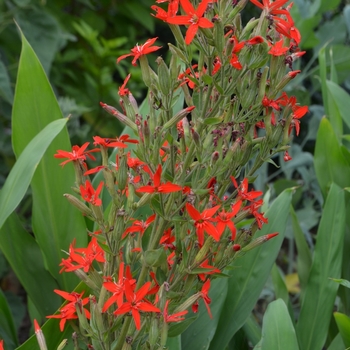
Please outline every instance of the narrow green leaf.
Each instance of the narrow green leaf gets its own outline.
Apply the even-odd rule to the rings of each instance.
[[[350,319],[347,315],[337,312],[335,312],[334,315],[338,328],[344,343],[345,347],[348,348],[350,347]]]
[[[19,219],[15,213],[12,213],[6,221],[0,230],[0,248],[23,287],[39,312],[42,318],[56,310],[60,304],[60,297],[51,291],[58,288],[57,283],[45,268],[43,258],[38,245],[32,235],[25,231],[21,224]]]
[[[350,168],[348,160],[344,156],[342,152],[336,136],[330,123],[326,118],[323,118],[320,123],[319,131],[317,135],[314,162],[316,175],[323,194],[325,196],[327,191],[327,187],[332,181],[341,187],[345,187],[349,185],[350,173]]]
[[[43,129],[40,133],[35,136],[24,150],[11,170],[9,175],[0,193],[0,229],[8,217],[15,209],[23,198],[28,188],[37,167],[43,155],[52,141],[63,128],[66,124],[68,118],[63,118],[52,122]]]
[[[8,304],[5,295],[0,288],[0,338],[3,339],[5,344],[10,348],[15,348],[18,344],[17,334],[13,318]]]
[[[246,335],[249,340],[253,345],[254,346],[260,341],[261,337],[261,327],[258,323],[254,315],[252,313],[245,323],[242,328],[244,331]]]
[[[341,87],[337,84],[331,81],[327,80],[326,82],[328,99],[332,102],[330,111],[331,119],[335,115],[337,115],[346,123],[349,128],[350,126],[350,117],[349,113],[350,107],[350,95]]]
[[[342,253],[345,223],[345,207],[344,192],[336,185],[332,183],[324,208],[317,235],[314,258],[310,272],[309,279],[302,302],[299,320],[296,328],[300,346],[304,350],[308,350],[321,349],[326,341],[327,333],[338,288],[338,285],[329,279],[329,277],[339,278],[341,273]]]
[[[262,337],[261,350],[295,350],[299,349],[298,343],[294,327],[289,315],[288,310],[286,305],[282,299],[279,299],[269,304],[263,319]]]
[[[68,134],[65,128],[55,139],[48,148],[36,170],[31,183],[33,195],[33,210],[32,225],[36,240],[43,254],[47,268],[58,281],[61,288],[70,291],[76,286],[78,279],[72,274],[59,274],[58,264],[64,256],[63,250],[67,250],[74,237],[79,247],[86,246],[87,240],[86,227],[82,216],[79,211],[71,207],[63,196],[64,193],[69,193],[75,180],[74,170],[72,164],[67,164],[62,170],[59,166],[60,161],[52,157],[58,149],[71,150]],[[31,46],[22,33],[22,50],[18,70],[18,74],[12,115],[13,147],[17,158],[23,152],[29,142],[52,121],[62,119],[62,114],[59,108],[57,101],[43,69]]]
[[[224,349],[232,337],[245,323],[251,312],[270,273],[273,264],[277,256],[284,238],[284,233],[289,213],[289,209],[292,197],[292,189],[287,189],[275,200],[265,216],[269,219],[269,223],[263,226],[262,230],[258,232],[257,236],[261,236],[273,232],[279,232],[278,236],[243,256],[234,264],[240,267],[232,271],[232,276],[228,282],[228,292],[224,303],[214,337],[210,345],[210,350]]]
[[[293,230],[296,245],[298,254],[297,255],[297,268],[301,289],[303,295],[309,277],[309,273],[311,268],[312,262],[312,256],[304,235],[298,221],[298,218],[292,206],[291,208],[291,214]]]
[[[208,349],[210,342],[214,335],[222,309],[225,298],[228,291],[227,287],[228,283],[228,279],[216,279],[212,281],[209,295],[212,301],[210,306],[213,317],[212,320],[209,316],[203,302],[200,302],[199,306],[198,317],[181,336],[182,349],[191,349],[195,350],[199,349],[203,350]]]
[[[329,115],[329,109],[327,95],[327,88],[326,84],[327,78],[327,70],[326,51],[326,47],[322,47],[319,51],[318,57],[320,73],[321,83],[321,87],[324,105],[325,112],[328,117]]]
[[[343,279],[330,278],[331,280],[340,284],[348,288],[350,288],[350,281]]]

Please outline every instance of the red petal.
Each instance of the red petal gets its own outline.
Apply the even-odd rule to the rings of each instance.
[[[197,221],[202,219],[201,215],[190,203],[186,203],[186,209],[188,213],[191,217],[193,220]]]

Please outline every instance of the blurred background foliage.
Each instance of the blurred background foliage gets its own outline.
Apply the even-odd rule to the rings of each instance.
[[[0,0],[0,188],[4,182],[15,161],[11,144],[11,115],[21,43],[15,21],[19,25],[38,56],[49,78],[64,115],[71,115],[69,130],[72,144],[82,144],[96,135],[104,137],[119,135],[123,127],[114,119],[107,117],[99,105],[100,100],[115,107],[118,103],[117,91],[129,71],[133,77],[128,86],[137,100],[141,102],[146,92],[139,67],[133,67],[128,59],[116,65],[116,57],[128,52],[137,43],[143,44],[148,38],[158,37],[164,48],[173,39],[166,25],[150,15],[154,0],[73,0],[38,1],[34,0]],[[292,67],[303,71],[287,87],[287,95],[295,95],[301,105],[309,105],[310,113],[301,120],[301,134],[294,138],[290,153],[293,159],[286,164],[281,156],[274,160],[278,167],[267,162],[260,170],[255,186],[262,190],[270,189],[267,195],[279,194],[286,188],[295,186],[296,190],[293,200],[293,206],[301,229],[312,253],[324,198],[317,179],[314,164],[315,143],[320,122],[325,113],[325,104],[332,104],[331,100],[325,102],[322,84],[322,72],[320,68],[320,57],[324,57],[324,71],[331,81],[349,92],[350,88],[350,1],[338,0],[294,0],[292,15],[302,35],[301,49],[308,52]],[[14,279],[3,256],[0,251],[0,285],[12,310],[17,331],[22,323],[26,305],[18,302],[21,296],[20,286],[14,284]],[[289,293],[298,293],[298,285],[295,281],[296,253],[291,219],[287,232],[287,239],[279,258],[279,265],[282,269]],[[31,198],[30,192],[17,210],[25,226],[30,228]],[[265,305],[274,298],[272,282],[263,289],[260,306]],[[259,17],[260,11],[249,3],[243,15],[244,23],[253,16]],[[349,127],[345,122],[342,143],[349,149],[348,141]],[[259,304],[256,311],[259,316]]]

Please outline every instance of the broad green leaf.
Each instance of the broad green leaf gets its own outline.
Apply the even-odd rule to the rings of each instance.
[[[295,242],[297,249],[298,254],[297,255],[297,269],[299,277],[300,285],[303,295],[308,280],[312,262],[312,258],[310,250],[307,243],[303,232],[299,224],[298,219],[293,207],[291,207],[291,214],[293,230]]]
[[[7,218],[16,208],[25,195],[36,169],[43,155],[52,141],[63,128],[66,124],[68,118],[63,118],[52,122],[48,125],[37,135],[33,138],[21,154],[11,171],[0,193],[0,229]]]
[[[18,341],[14,321],[8,304],[5,295],[0,288],[0,338],[4,340],[4,342],[8,348],[14,348],[18,345]]]
[[[214,337],[210,345],[210,350],[224,349],[232,337],[243,325],[249,317],[270,273],[271,269],[280,249],[284,237],[284,233],[289,213],[289,209],[292,197],[292,189],[287,189],[275,200],[265,216],[269,219],[268,224],[264,225],[261,231],[257,232],[257,236],[261,236],[273,232],[279,232],[278,236],[246,254],[235,262],[235,265],[240,267],[232,271],[232,276],[228,281],[228,292],[220,316]]]
[[[329,277],[339,278],[341,273],[342,253],[345,223],[345,207],[344,192],[336,184],[332,184],[323,209],[323,213],[318,230],[314,258],[310,272],[309,279],[302,302],[298,323],[296,328],[300,346],[304,350],[308,350],[321,349],[326,341],[327,333],[338,288],[338,285],[329,279]]]
[[[15,213],[12,213],[6,221],[0,230],[0,248],[20,282],[37,309],[40,313],[41,319],[47,315],[54,312],[60,304],[60,297],[52,291],[58,288],[57,283],[49,272],[45,269],[42,255],[38,245],[32,235],[25,231],[21,224],[19,219]]]
[[[76,286],[78,279],[72,274],[60,274],[58,265],[64,256],[63,250],[67,250],[74,237],[79,247],[86,247],[87,237],[84,220],[80,212],[71,206],[62,195],[70,192],[75,180],[73,165],[68,163],[63,169],[59,166],[60,161],[52,157],[58,149],[70,151],[71,147],[66,128],[55,139],[48,148],[37,168],[31,183],[33,195],[33,210],[32,225],[36,240],[44,256],[45,264],[50,272],[58,281],[61,289],[70,291]],[[62,119],[62,114],[59,108],[57,101],[43,69],[31,46],[22,33],[22,50],[19,63],[12,118],[12,141],[14,150],[17,157],[23,152],[29,142],[52,121]]]
[[[324,196],[326,195],[327,186],[332,182],[336,183],[339,187],[345,187],[349,185],[350,179],[350,168],[348,160],[344,156],[342,152],[336,136],[328,119],[322,118],[317,136],[314,161],[315,163],[315,169],[318,181]]]
[[[173,350],[180,350],[182,349],[181,344],[181,335],[179,335],[179,336],[167,339],[167,348]]]
[[[263,319],[261,350],[298,350],[299,348],[297,339],[294,327],[289,315],[288,310],[286,305],[282,299],[278,299],[268,305],[266,312]]]
[[[228,280],[225,278],[220,278],[212,281],[209,295],[212,301],[210,307],[213,316],[212,320],[209,316],[203,302],[200,302],[198,314],[200,315],[181,336],[182,349],[191,349],[195,350],[199,349],[203,350],[209,348],[210,342],[214,335],[217,326],[228,289],[227,290]]]
[[[350,319],[347,315],[337,312],[335,312],[334,315],[337,325],[345,346],[348,348],[350,347]]]
[[[329,112],[332,119],[333,115],[339,115],[349,128],[350,126],[350,118],[349,114],[350,106],[350,95],[342,88],[337,84],[331,81],[327,80],[326,82],[328,99],[332,101],[332,107]]]
[[[336,337],[333,340],[327,349],[328,350],[342,350],[346,349],[344,343],[340,334],[339,332]]]

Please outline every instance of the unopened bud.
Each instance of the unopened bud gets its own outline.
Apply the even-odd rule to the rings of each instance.
[[[136,124],[132,121],[126,116],[120,112],[115,108],[108,105],[102,102],[100,102],[101,107],[107,111],[110,114],[117,118],[121,123],[126,125],[136,132],[137,132],[137,128]],[[146,56],[141,56],[141,58],[144,57]]]
[[[246,252],[255,248],[261,245],[279,234],[278,232],[269,234],[259,237],[251,242],[251,243],[244,247],[242,249],[243,252]]]
[[[218,151],[214,151],[212,154],[211,159],[211,164],[212,166],[218,161],[220,157],[220,153]]]
[[[149,342],[151,346],[151,348],[155,346],[157,342],[159,335],[159,321],[157,318],[153,318],[151,321],[151,326],[149,330]]]
[[[170,128],[174,125],[175,125],[185,117],[191,112],[195,109],[195,106],[191,106],[184,109],[179,112],[168,121],[163,127],[163,129],[164,131]]]
[[[236,253],[238,251],[241,250],[241,246],[238,244],[234,244],[232,248]]]
[[[84,214],[84,215],[88,216],[92,216],[93,214],[92,210],[88,207],[76,197],[70,194],[64,194],[64,197],[68,199],[68,201]]]
[[[117,184],[120,191],[124,190],[127,185],[127,181],[128,177],[127,172],[127,163],[126,156],[121,156],[119,159],[119,167],[116,176]]]
[[[34,319],[34,325],[35,333],[39,346],[40,350],[47,350],[47,347],[44,335],[36,319]]]
[[[82,301],[80,298],[75,304],[76,313],[77,313],[79,321],[79,325],[80,329],[83,334],[90,333],[91,335],[92,331],[92,330],[88,321],[85,313],[85,309],[83,308]]]
[[[102,315],[102,311],[97,302],[96,301],[96,297],[94,296],[90,296],[90,307],[91,321],[91,325],[94,330],[101,334],[105,332],[106,328],[104,324]]]
[[[169,70],[163,59],[159,56],[156,61],[158,65],[158,76],[160,91],[167,97],[170,93],[171,87],[171,83]]]
[[[63,350],[65,346],[66,347],[68,343],[68,342],[67,338],[66,340],[65,338],[59,345],[57,348],[57,350]]]

